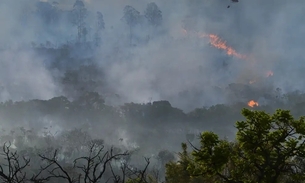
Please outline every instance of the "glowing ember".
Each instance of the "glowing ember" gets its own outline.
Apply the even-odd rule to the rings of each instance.
[[[253,100],[252,100],[248,102],[248,106],[250,107],[259,106],[258,102],[256,102]]]
[[[273,72],[272,71],[268,71],[266,74],[267,77],[273,76]]]

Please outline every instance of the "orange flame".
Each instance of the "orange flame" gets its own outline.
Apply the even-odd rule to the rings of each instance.
[[[240,59],[248,59],[250,58],[246,55],[238,53],[233,47],[227,45],[227,42],[223,40],[218,36],[215,34],[209,34],[201,33],[197,33],[197,36],[200,38],[209,38],[210,42],[210,44],[214,47],[218,49],[222,49],[222,50],[226,51],[227,55],[230,55],[236,57]],[[268,71],[266,74],[266,78],[267,77],[273,76],[273,72],[272,71]],[[250,81],[249,80],[249,84],[252,84],[258,82],[256,81],[258,80],[254,79]],[[187,33],[189,32],[185,29],[182,29],[182,33],[185,35],[189,34]]]
[[[216,48],[220,49],[225,50],[228,55],[231,55],[241,59],[247,59],[247,56],[239,53],[233,48],[232,47],[227,45],[226,41],[222,40],[220,37],[215,34],[209,34],[201,33],[197,33],[199,38],[203,38],[208,37],[210,40],[211,45],[215,47]],[[182,33],[185,35],[189,34],[187,33],[189,32],[185,29],[182,29]]]
[[[253,100],[252,100],[248,102],[248,106],[250,107],[259,106],[258,102],[256,102]]]
[[[208,37],[210,40],[211,45],[219,49],[225,50],[228,55],[231,55],[241,59],[245,59],[248,57],[245,55],[237,53],[237,51],[233,48],[227,45],[226,41],[223,40],[218,36],[214,34],[207,34],[199,33],[199,38]]]

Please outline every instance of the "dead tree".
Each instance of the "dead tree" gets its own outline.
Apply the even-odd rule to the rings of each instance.
[[[1,157],[0,172],[0,176],[1,182],[6,183],[23,183],[27,181],[26,175],[26,169],[29,165],[30,161],[30,159],[24,156],[20,157],[17,153],[17,151],[11,151],[11,144],[10,142],[8,143],[4,143],[2,151],[4,152],[0,153]]]
[[[48,157],[44,155],[39,155],[42,161],[46,163],[44,166],[41,166],[39,171],[36,175],[32,177],[31,181],[35,183],[43,183],[48,181],[52,179],[60,179],[64,180],[69,183],[97,183],[101,181],[104,177],[105,172],[110,165],[111,161],[119,159],[124,156],[126,156],[129,154],[127,152],[119,153],[114,153],[114,148],[109,149],[111,150],[104,151],[104,146],[99,144],[94,143],[89,146],[89,152],[87,156],[83,156],[75,159],[71,165],[72,166],[63,166],[63,164],[59,162],[58,157],[58,151],[56,150],[52,156],[53,157]],[[43,176],[44,172],[48,174],[47,176]]]
[[[114,154],[114,149],[112,148],[104,153],[102,153],[104,149],[104,146],[98,147],[97,144],[92,144],[89,149],[89,155],[85,157],[81,157],[74,160],[74,167],[82,171],[82,179],[84,183],[96,183],[100,181],[103,177],[107,168],[111,166],[110,164],[113,160],[117,160],[124,156],[128,156],[128,152],[126,152]]]
[[[122,163],[120,168],[121,172],[119,176],[114,170],[112,166],[110,166],[111,171],[112,173],[112,177],[106,182],[108,182],[112,179],[114,183],[125,183],[129,180],[133,180],[134,183],[146,183],[150,182],[148,180],[147,171],[150,163],[150,159],[149,158],[145,158],[146,163],[144,168],[142,169],[138,169],[129,165],[128,162],[124,162]]]
[[[45,155],[38,154],[42,161],[43,162],[41,163],[46,165],[41,165],[39,172],[31,178],[31,181],[37,183],[46,182],[52,179],[62,179],[69,183],[78,183],[80,179],[80,174],[79,176],[75,176],[72,172],[73,167],[69,166],[65,166],[60,163],[58,159],[58,150],[55,150],[52,156],[50,158]],[[43,173],[47,173],[49,175],[45,176],[44,177]]]

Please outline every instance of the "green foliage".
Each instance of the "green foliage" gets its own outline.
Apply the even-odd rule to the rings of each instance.
[[[191,155],[187,152],[187,144],[183,143],[182,144],[182,151],[183,152],[179,153],[179,159],[181,159],[177,162],[174,162],[172,161],[167,164],[166,165],[166,183],[199,183],[203,182],[204,179],[201,177],[192,177],[189,170],[187,169],[191,166],[191,162],[194,161],[191,159]]]
[[[246,121],[241,121],[236,123],[236,128],[238,129],[237,138],[242,154],[239,156],[248,164],[252,164],[253,173],[255,172],[257,181],[264,182],[277,182],[280,178],[288,172],[294,173],[291,164],[293,159],[298,156],[304,156],[305,148],[304,140],[305,130],[304,116],[297,120],[295,120],[288,110],[277,110],[272,116],[262,111],[252,111],[245,109],[241,113],[246,117]]]
[[[228,163],[231,151],[230,144],[225,140],[219,140],[218,136],[215,134],[211,132],[205,132],[201,134],[201,146],[200,150],[196,151],[195,150],[192,154],[194,157],[194,161],[199,163],[197,164],[192,163],[189,167],[192,173],[192,175],[200,175],[204,174],[210,177],[210,176],[214,176],[218,174],[218,172],[222,170],[227,163]]]
[[[187,154],[186,145],[183,145],[183,151],[178,164],[174,163],[167,164],[167,181],[172,182],[178,181],[189,182],[195,178],[201,178],[207,182],[221,182],[240,183],[253,182],[265,183],[288,182],[301,182],[304,178],[304,171],[305,142],[304,143],[305,128],[304,117],[295,120],[288,110],[278,110],[272,115],[262,111],[254,111],[247,109],[243,109],[242,113],[246,120],[236,122],[237,133],[235,142],[230,142],[227,140],[221,140],[214,132],[203,132],[200,137],[200,148],[194,148],[193,152],[189,155]]]
[[[171,162],[166,165],[166,182],[169,183],[187,183],[191,180],[189,172],[187,170],[188,167],[190,162],[189,160],[189,156],[187,152],[187,145],[183,143],[182,145],[182,149],[183,149],[182,153],[179,153],[179,157],[180,159],[177,163],[175,162]]]

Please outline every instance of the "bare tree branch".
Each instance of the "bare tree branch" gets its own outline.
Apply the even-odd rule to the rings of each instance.
[[[26,181],[26,177],[27,175],[25,169],[29,166],[30,160],[30,159],[23,156],[24,157],[19,157],[17,151],[12,152],[10,149],[11,147],[11,143],[9,142],[4,143],[2,150],[4,152],[0,154],[1,157],[2,155],[4,162],[8,163],[7,164],[6,163],[0,164],[0,179],[5,183],[22,183]]]
[[[114,180],[119,180],[118,176],[116,176],[111,165],[111,160],[116,160],[124,156],[128,156],[128,152],[126,152],[114,154],[114,150],[113,147],[108,151],[102,153],[104,149],[104,146],[101,146],[97,147],[96,144],[92,144],[89,149],[89,155],[87,156],[80,157],[74,160],[74,167],[75,167],[83,172],[83,182],[86,183],[96,183],[100,181],[103,177],[108,167],[110,168],[110,170],[114,176]]]

